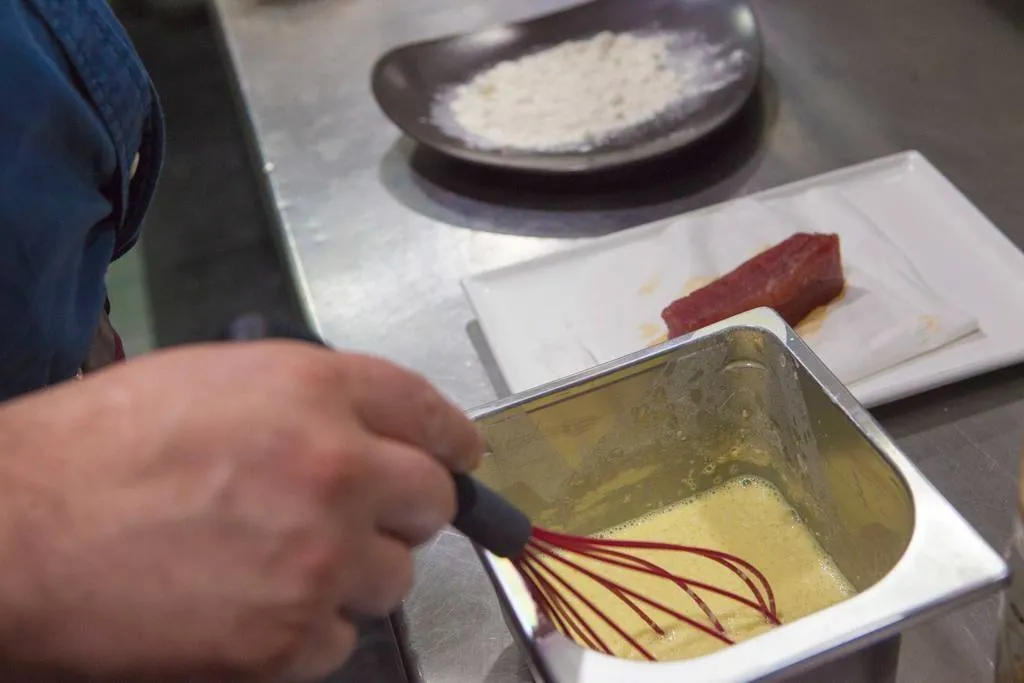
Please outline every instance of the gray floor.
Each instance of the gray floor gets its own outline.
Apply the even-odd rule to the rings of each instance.
[[[231,317],[253,309],[297,320],[299,310],[283,263],[279,256],[246,143],[246,136],[213,29],[205,18],[172,19],[127,12],[120,13],[160,92],[167,119],[168,136],[167,157],[158,193],[145,223],[144,236],[139,247],[113,266],[108,282],[115,325],[124,338],[130,356],[153,348],[202,340],[214,335]]]

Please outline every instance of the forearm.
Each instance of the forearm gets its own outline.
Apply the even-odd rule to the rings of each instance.
[[[31,475],[30,463],[44,454],[40,452],[40,436],[48,433],[56,435],[31,409],[32,398],[29,411],[25,410],[24,401],[14,401],[0,406],[0,568],[0,682],[29,681],[42,683],[84,680],[64,670],[47,656],[48,624],[55,616],[48,613],[39,581],[43,574],[35,538],[43,531],[40,522],[53,516],[53,512],[46,496],[38,494],[38,475]]]
[[[132,449],[131,432],[123,427],[124,406],[116,386],[100,392],[82,381],[29,394],[0,405],[0,683],[75,683],[88,681],[119,683],[119,664],[96,653],[95,623],[73,617],[76,607],[89,601],[98,581],[106,582],[117,568],[90,568],[87,561],[71,561],[83,539],[76,526],[96,516],[94,508],[74,513],[70,492],[82,489],[90,490],[91,469],[107,454]]]

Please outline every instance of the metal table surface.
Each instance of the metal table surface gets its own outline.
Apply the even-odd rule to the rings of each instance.
[[[585,239],[904,149],[921,150],[1019,245],[1024,245],[1024,6],[1011,0],[754,0],[766,44],[766,72],[759,97],[726,131],[678,158],[651,168],[589,182],[543,182],[466,169],[416,150],[379,112],[369,92],[369,68],[382,51],[402,43],[526,16],[568,4],[562,0],[417,0],[413,3],[378,0],[216,0],[216,10],[280,226],[284,247],[308,312],[331,342],[384,355],[422,372],[465,408],[490,400],[501,387],[459,286],[461,276],[546,253]],[[1024,369],[1010,369],[881,409],[876,413],[909,455],[990,542],[1001,547],[1010,530],[1024,399]],[[484,576],[464,541],[445,533],[418,556],[419,580],[400,620],[411,644],[404,666],[416,681],[508,683],[529,680]],[[995,599],[916,628],[904,638],[899,681],[957,682],[986,680],[992,663]],[[370,629],[359,656],[336,680],[403,681],[398,653],[380,624]]]

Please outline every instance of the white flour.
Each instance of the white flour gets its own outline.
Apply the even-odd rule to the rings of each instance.
[[[739,51],[723,56],[721,51],[692,36],[667,33],[638,34],[602,32],[588,39],[568,42],[518,59],[506,61],[479,73],[468,82],[441,94],[434,106],[434,121],[444,129],[478,147],[544,151],[587,150],[619,134],[664,115],[684,113],[708,93],[737,78],[744,55]]]

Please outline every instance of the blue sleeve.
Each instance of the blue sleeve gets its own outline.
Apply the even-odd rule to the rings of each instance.
[[[105,298],[104,277],[114,249],[115,225],[108,191],[116,176],[117,154],[105,128],[75,81],[75,75],[49,28],[26,2],[0,2],[0,400],[74,376],[86,354]]]

